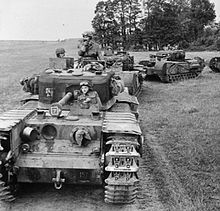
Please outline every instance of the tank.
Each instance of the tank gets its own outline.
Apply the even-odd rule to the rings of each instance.
[[[194,59],[186,59],[185,56],[185,51],[181,50],[173,50],[171,51],[160,51],[158,52],[154,55],[150,55],[150,59],[148,60],[143,60],[138,63],[142,65],[143,65],[144,69],[145,69],[146,77],[148,76],[155,75],[159,77],[162,82],[172,82],[189,79],[191,78],[195,78],[201,73],[205,66],[204,60],[203,59],[199,57],[195,57]]]
[[[134,57],[129,55],[130,54],[126,51],[117,51],[114,55],[108,56],[104,56],[104,61],[105,59],[107,71],[114,71],[116,75],[124,81],[126,87],[128,87],[129,94],[133,95],[138,96],[141,90],[142,85],[143,81],[143,78],[141,73],[140,70],[136,69],[134,65]]]
[[[209,63],[209,66],[212,71],[217,72],[219,73],[220,71],[220,57],[214,57],[213,59],[212,57]]]
[[[108,203],[130,203],[134,202],[138,191],[137,186],[139,181],[138,176],[139,165],[142,154],[143,138],[138,119],[138,101],[136,97],[129,94],[121,81],[116,77],[114,72],[98,71],[87,71],[81,68],[77,69],[72,68],[67,70],[50,68],[26,80],[21,81],[25,91],[30,92],[30,97],[24,100],[22,105],[19,109],[11,110],[1,114],[0,119],[0,199],[6,201],[11,201],[15,200],[15,194],[19,183],[51,183],[57,189],[61,189],[63,185],[74,184],[86,184],[101,185],[105,189],[104,194],[104,200]]]
[[[115,54],[107,56],[104,56],[104,57],[106,61],[107,67],[110,67],[114,65],[118,65],[121,66],[123,71],[132,71],[134,68],[134,57],[129,55],[130,54],[126,51],[117,51]]]

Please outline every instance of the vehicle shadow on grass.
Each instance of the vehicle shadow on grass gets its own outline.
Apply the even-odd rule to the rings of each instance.
[[[23,211],[25,210],[30,211],[34,210],[45,211],[70,211],[74,210],[79,211],[103,211],[101,210],[110,211],[131,211],[136,210],[135,204],[131,205],[116,205],[108,204],[104,202],[104,189],[102,186],[86,185],[72,185],[64,184],[63,188],[59,190],[54,189],[53,184],[42,184],[31,183],[33,184],[22,183],[17,195],[17,199],[10,204],[5,204],[0,211]]]
[[[150,81],[159,83],[163,83],[159,77],[160,76],[154,75],[147,75],[149,76],[145,76],[145,80],[148,81]]]

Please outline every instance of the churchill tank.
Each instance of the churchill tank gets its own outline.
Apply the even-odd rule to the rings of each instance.
[[[107,66],[107,67],[116,66],[120,66],[122,67],[122,71],[132,71],[134,68],[134,57],[129,55],[130,54],[126,51],[118,51],[111,55],[104,55],[104,58],[106,62]]]
[[[1,114],[0,119],[0,199],[6,201],[11,201],[15,200],[15,194],[19,183],[50,183],[57,189],[61,189],[64,185],[73,184],[90,184],[101,185],[105,189],[104,194],[104,199],[106,203],[112,203],[116,204],[121,203],[125,204],[134,202],[136,198],[138,190],[137,186],[139,181],[138,174],[142,154],[143,138],[138,119],[138,101],[136,96],[129,94],[122,81],[117,78],[114,72],[99,71],[92,71],[81,68],[75,69],[74,68],[65,70],[50,68],[34,76],[21,81],[24,89],[30,96],[23,100],[22,106],[17,109],[7,111]]]
[[[199,57],[196,57],[192,59],[186,59],[185,56],[185,51],[181,50],[174,50],[170,51],[160,51],[155,54],[156,55],[151,55],[149,60],[143,60],[138,63],[143,66],[144,70],[145,68],[146,77],[154,75],[158,76],[162,82],[172,82],[190,79],[195,78],[201,73],[205,66],[205,63],[203,59]]]
[[[114,71],[116,75],[124,81],[126,87],[128,87],[128,90],[131,95],[135,95],[138,96],[141,90],[143,79],[141,72],[137,69],[135,68],[134,61],[134,57],[130,55],[127,51],[118,51],[111,55],[106,55],[104,56],[104,60],[106,64],[106,70],[109,71]]]

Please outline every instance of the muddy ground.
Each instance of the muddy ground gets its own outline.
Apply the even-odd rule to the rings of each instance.
[[[144,81],[143,89],[139,97],[139,103],[140,123],[145,139],[144,150],[139,175],[140,181],[138,198],[134,204],[130,205],[108,205],[103,202],[103,191],[102,187],[85,186],[65,186],[60,191],[55,190],[51,184],[23,184],[20,189],[20,194],[16,201],[10,204],[1,203],[0,210],[27,211],[37,210],[42,211],[62,211],[66,210],[87,211],[97,211],[102,210],[111,211],[115,210],[126,211],[213,211],[220,209],[219,185],[220,180],[219,163],[217,156],[219,155],[220,131],[220,74],[213,73],[207,66],[199,78],[170,84],[162,83],[156,79]],[[36,44],[34,52],[29,43],[24,45],[26,50],[22,51],[23,46],[18,46],[14,51],[12,46],[7,47],[4,53],[8,53],[8,57],[0,56],[1,74],[4,76],[0,78],[1,111],[7,110],[16,107],[20,98],[22,98],[23,94],[17,82],[25,73],[30,75],[36,71],[36,67],[43,68],[46,64],[45,56],[50,56],[45,49],[52,50],[61,43],[45,43]],[[202,52],[201,54],[207,61],[217,52]],[[134,53],[136,60],[144,58],[146,53]]]

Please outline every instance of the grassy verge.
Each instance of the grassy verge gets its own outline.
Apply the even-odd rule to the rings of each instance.
[[[205,210],[203,211],[219,210],[220,206],[220,197],[219,199],[220,189],[219,155],[220,147],[219,143],[220,131],[220,114],[219,110],[220,104],[220,86],[219,84],[220,76],[207,71],[204,75],[196,80],[191,80],[173,84],[148,83],[148,94],[141,104],[145,104],[142,111],[145,117],[144,124],[146,128],[146,133],[152,134],[157,143],[157,146],[147,139],[147,145],[157,153],[160,157],[163,151],[165,157],[169,163],[171,170],[177,176],[182,188],[189,197],[193,205],[187,208],[182,206],[181,210]],[[170,175],[169,168],[166,168],[166,164],[162,165],[159,161],[160,169],[153,167],[152,174],[159,170],[163,175],[163,179],[168,185],[172,185],[172,180],[175,176]],[[173,203],[170,197],[167,203]],[[175,186],[171,192],[175,193]],[[160,153],[158,146],[162,148]]]

